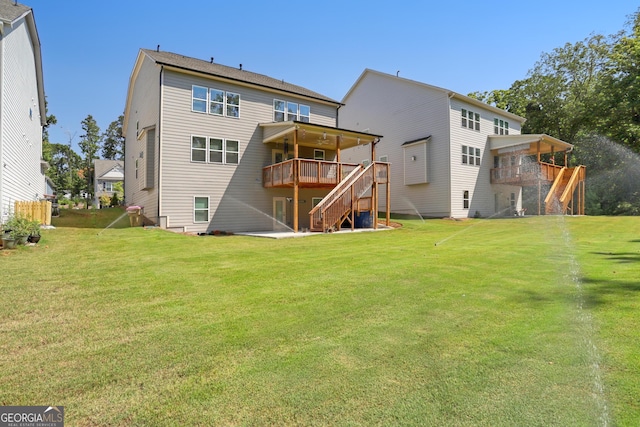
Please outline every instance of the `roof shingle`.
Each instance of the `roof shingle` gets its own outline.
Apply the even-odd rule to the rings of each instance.
[[[244,70],[181,55],[169,52],[145,49],[140,49],[144,53],[158,64],[171,66],[187,70],[198,72],[209,75],[251,84],[258,86],[279,90],[285,92],[339,105],[340,102],[323,95],[300,86],[296,85],[264,75]]]

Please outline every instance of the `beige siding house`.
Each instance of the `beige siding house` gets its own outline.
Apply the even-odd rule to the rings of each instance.
[[[363,211],[374,214],[373,202],[379,184],[385,184],[387,165],[381,164],[369,168],[341,163],[341,151],[352,146],[369,144],[370,150],[380,139],[380,135],[335,127],[341,103],[305,88],[249,71],[162,51],[144,49],[139,51],[130,79],[123,126],[125,141],[125,199],[128,204],[142,206],[145,217],[162,227],[177,231],[205,233],[217,230],[230,232],[308,229],[322,231],[354,223],[355,216]],[[354,185],[360,185],[358,193],[350,191]]]
[[[523,213],[523,188],[536,187],[540,196],[532,203],[540,207],[534,213],[583,212],[584,190],[584,168],[567,168],[554,160],[571,149],[572,145],[545,135],[520,135],[523,118],[452,91],[366,68],[342,100],[345,105],[340,110],[340,126],[386,135],[376,148],[377,158],[371,159],[368,151],[358,147],[343,152],[344,161],[366,162],[381,159],[391,164],[391,191],[393,195],[389,203],[382,195],[379,200],[381,211],[388,202],[393,213],[434,217],[486,217]]]
[[[13,211],[15,201],[32,201],[42,199],[47,191],[44,172],[47,165],[42,159],[42,130],[46,120],[45,102],[40,44],[32,8],[9,0],[0,0],[0,203],[0,223]]]

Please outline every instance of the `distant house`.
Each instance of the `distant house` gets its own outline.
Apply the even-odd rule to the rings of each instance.
[[[102,207],[100,201],[101,196],[108,196],[110,199],[116,192],[116,184],[119,183],[124,187],[124,161],[112,160],[105,160],[95,159],[94,164],[94,206],[98,207]]]
[[[372,152],[381,135],[337,127],[338,110],[343,104],[306,88],[237,67],[230,67],[173,53],[142,49],[139,53],[130,78],[123,125],[125,140],[125,198],[128,204],[142,206],[144,215],[164,228],[187,232],[289,230],[298,231],[304,229],[324,231],[345,226],[354,226],[356,216],[366,213],[374,215],[378,186],[386,183],[388,164],[376,164],[366,168],[359,164],[342,163],[341,152],[350,147],[367,144]]]
[[[30,7],[7,0],[0,0],[0,167],[0,200],[1,204],[0,221],[13,211],[15,201],[31,201],[43,198],[47,191],[44,173],[48,165],[42,160],[42,130],[46,120],[45,102],[40,43],[35,23],[33,11]]]
[[[566,167],[566,158],[573,145],[547,135],[521,135],[521,127],[526,119],[455,92],[423,83],[371,70],[366,68],[342,100],[344,105],[340,110],[340,125],[386,136],[377,147],[377,158],[371,159],[369,151],[357,147],[343,152],[343,159],[352,162],[367,162],[375,160],[391,163],[391,200],[387,201],[382,193],[380,197],[380,209],[388,202],[393,213],[416,215],[427,217],[467,217],[524,214],[531,214],[554,213],[584,213],[585,167]]]

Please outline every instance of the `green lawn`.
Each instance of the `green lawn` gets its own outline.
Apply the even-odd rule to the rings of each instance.
[[[559,426],[638,425],[640,421],[640,344],[636,330],[640,317],[640,217],[540,217],[486,220],[403,220],[403,228],[373,233],[329,234],[297,239],[272,240],[239,236],[185,236],[156,229],[122,228],[63,227],[64,212],[55,230],[45,230],[38,246],[0,252],[2,304],[0,310],[0,405],[64,405],[68,426],[315,425],[354,425]],[[93,212],[95,227],[105,227],[124,212],[114,210],[106,220]]]

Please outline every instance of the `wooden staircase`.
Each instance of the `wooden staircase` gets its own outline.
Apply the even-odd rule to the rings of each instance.
[[[571,205],[571,212],[567,213],[573,214],[573,205],[576,189],[578,189],[577,196],[580,199],[584,197],[584,188],[586,173],[586,168],[583,166],[578,166],[574,168],[563,167],[557,175],[545,199],[545,214],[550,215],[561,215],[566,214]],[[578,210],[577,214],[584,214],[584,212],[580,212],[583,203],[578,203]]]
[[[339,230],[344,221],[348,221],[354,228],[354,214],[361,210],[366,210],[371,211],[373,207],[370,197],[364,197],[367,192],[371,189],[376,179],[376,162],[365,168],[361,165],[344,178],[324,199],[309,212],[310,217],[311,231],[316,231],[325,232],[335,229]]]

